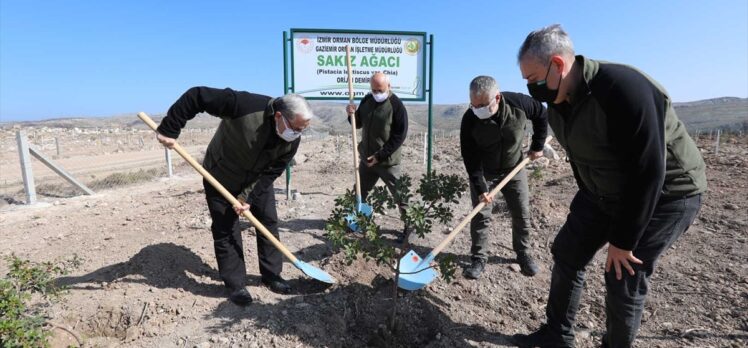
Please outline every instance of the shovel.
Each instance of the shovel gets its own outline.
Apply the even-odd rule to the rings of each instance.
[[[250,221],[284,256],[293,263],[294,266],[310,277],[326,283],[334,283],[337,281],[331,276],[322,270],[297,259],[294,255],[290,253],[286,247],[279,241],[248,211],[243,211],[242,215]],[[180,155],[195,169],[216,189],[220,192],[223,196],[232,206],[236,206],[240,205],[238,201],[208,172],[188,153],[177,143],[175,143],[173,149]],[[139,112],[138,117],[156,132],[157,126],[152,119],[143,112]]]
[[[355,114],[348,114],[352,128],[353,153],[354,163],[356,201],[356,212],[349,214],[345,218],[350,229],[355,232],[359,232],[359,227],[357,221],[358,212],[368,217],[372,215],[373,210],[371,206],[363,202],[360,186],[359,165],[357,146],[357,138]],[[348,78],[349,102],[350,106],[354,104],[354,96],[352,82],[350,51],[350,47],[346,45],[347,74]]]
[[[430,264],[434,259],[457,235],[465,226],[487,203],[479,202],[473,209],[452,231],[447,237],[424,258],[421,258],[415,251],[411,250],[404,256],[400,260],[398,286],[403,289],[411,291],[421,289],[433,281],[439,275]],[[530,162],[530,157],[524,159],[509,173],[505,177],[494,189],[489,192],[488,197],[491,198],[497,194],[522,168]],[[546,138],[546,144],[550,141],[551,137]]]

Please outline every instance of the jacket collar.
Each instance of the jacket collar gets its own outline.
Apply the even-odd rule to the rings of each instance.
[[[581,55],[577,55],[575,58],[575,64],[578,64],[582,68],[580,80],[574,91],[570,93],[569,100],[572,105],[582,100],[591,93],[590,83],[598,73],[599,67],[599,62],[585,57]]]

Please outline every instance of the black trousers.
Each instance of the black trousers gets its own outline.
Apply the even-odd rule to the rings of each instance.
[[[632,276],[622,269],[622,280],[617,280],[613,269],[605,274],[606,296],[606,333],[603,339],[603,347],[631,347],[639,329],[646,296],[649,288],[648,284],[658,259],[688,228],[696,217],[701,205],[701,194],[689,197],[674,199],[660,199],[651,219],[633,252],[634,256],[643,261],[642,265],[630,263],[636,274]],[[556,345],[566,347],[574,347],[574,325],[582,294],[587,264],[592,260],[597,251],[607,243],[605,234],[611,222],[601,208],[602,203],[587,191],[580,190],[573,199],[567,219],[555,239],[552,248],[554,263],[551,279],[551,286],[546,311],[548,327],[556,338]]]
[[[401,165],[397,164],[389,167],[382,167],[378,165],[371,167],[367,167],[363,157],[359,164],[359,174],[361,186],[362,201],[364,202],[380,178],[384,182],[398,206],[401,216],[404,216],[407,207],[400,199],[397,194],[395,186],[401,175]]]
[[[239,218],[234,211],[230,203],[223,198],[219,192],[204,179],[203,183],[209,210],[212,220],[211,230],[214,242],[214,248],[220,276],[228,288],[233,289],[244,287],[246,283],[246,269],[241,232],[236,225]],[[282,254],[261,232],[256,231],[259,264],[260,272],[263,278],[279,276],[282,270],[283,259]],[[272,188],[266,190],[251,203],[250,212],[277,238],[279,237],[278,230],[278,221],[274,191]],[[235,197],[240,192],[231,192]]]

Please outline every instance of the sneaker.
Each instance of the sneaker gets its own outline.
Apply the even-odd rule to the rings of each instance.
[[[510,337],[510,342],[521,348],[532,348],[536,347],[545,348],[560,348],[575,347],[572,345],[563,343],[562,341],[553,338],[546,324],[544,324],[535,332],[528,334],[516,334]]]
[[[485,268],[486,260],[478,258],[474,258],[470,266],[466,268],[463,272],[463,276],[470,279],[478,279],[484,270]]]
[[[262,277],[261,282],[266,286],[272,291],[279,294],[289,294],[292,290],[291,286],[280,276],[273,276],[269,277]]]
[[[246,288],[242,287],[231,292],[229,296],[229,300],[234,303],[240,306],[246,306],[252,303],[253,300],[250,294]]]
[[[527,276],[531,277],[535,275],[540,271],[538,267],[532,258],[529,254],[525,252],[517,253],[517,260],[521,269],[521,273]]]

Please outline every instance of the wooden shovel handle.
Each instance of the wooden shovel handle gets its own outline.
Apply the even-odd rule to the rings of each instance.
[[[465,226],[487,203],[481,202],[473,208],[473,209],[452,231],[438,246],[433,249],[431,253],[434,257],[442,251],[456,236]],[[509,173],[504,178],[497,186],[488,193],[488,197],[491,198],[495,196],[522,168],[530,162],[530,158],[526,157]],[[548,136],[545,141],[546,144],[551,140],[552,136]]]
[[[207,180],[232,206],[240,206],[239,201],[229,192],[183,148],[179,144],[175,142],[173,149]],[[265,226],[260,222],[248,211],[244,211],[242,215],[246,218],[282,253],[292,262],[296,264],[297,258],[289,252],[287,248],[269,232]],[[139,112],[138,117],[152,129],[156,131],[158,126],[148,115],[143,112]]]
[[[357,137],[356,126],[355,113],[350,113],[349,116],[352,129],[353,153],[354,162],[355,182],[356,197],[358,202],[360,204],[361,196],[359,169],[359,162],[357,148]],[[347,75],[349,95],[349,104],[354,106],[354,98],[352,80],[350,50],[350,46],[346,46]]]

